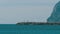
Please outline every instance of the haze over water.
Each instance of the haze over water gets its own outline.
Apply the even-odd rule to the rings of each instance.
[[[54,5],[60,0],[0,0],[0,24],[13,24],[17,22],[28,21],[26,20],[30,21],[34,22],[32,21],[39,22],[46,22],[46,20],[50,15],[52,12]]]

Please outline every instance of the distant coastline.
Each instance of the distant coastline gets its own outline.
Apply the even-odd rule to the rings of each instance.
[[[42,22],[18,22],[17,25],[60,25],[60,23],[54,23]]]

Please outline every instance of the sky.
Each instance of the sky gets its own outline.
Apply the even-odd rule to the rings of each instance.
[[[31,22],[47,22],[47,19],[51,14],[53,10],[53,8],[55,5],[59,0],[0,0],[0,24],[14,24],[18,22],[28,22],[26,21]]]

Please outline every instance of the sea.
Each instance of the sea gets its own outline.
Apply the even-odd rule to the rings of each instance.
[[[22,25],[10,24],[0,24],[0,34],[60,34],[60,25]]]

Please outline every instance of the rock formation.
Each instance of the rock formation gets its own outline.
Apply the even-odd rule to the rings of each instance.
[[[53,11],[51,15],[47,20],[47,22],[50,22],[48,23],[52,22],[57,23],[55,22],[59,23],[60,21],[60,0],[54,7]]]

